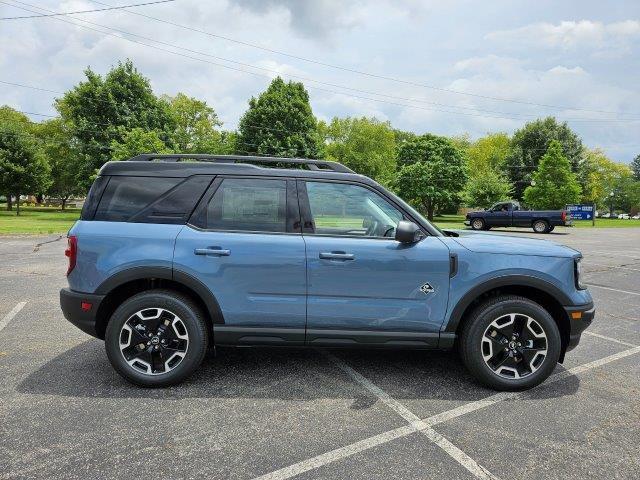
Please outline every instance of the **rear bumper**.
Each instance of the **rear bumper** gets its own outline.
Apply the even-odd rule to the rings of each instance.
[[[595,308],[593,302],[583,305],[567,307],[564,307],[570,321],[570,334],[567,351],[574,349],[579,344],[582,332],[591,324],[595,316]]]
[[[96,329],[96,317],[98,309],[105,295],[97,295],[78,292],[73,291],[67,288],[60,290],[60,303],[63,314],[67,320],[84,332],[95,337],[99,338]]]

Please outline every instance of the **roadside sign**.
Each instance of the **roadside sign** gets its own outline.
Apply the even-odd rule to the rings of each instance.
[[[567,205],[566,209],[570,216],[571,220],[593,220],[594,216],[594,205],[589,205],[577,204],[575,205]]]

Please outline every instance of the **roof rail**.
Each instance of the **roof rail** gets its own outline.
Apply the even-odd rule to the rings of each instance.
[[[299,158],[269,157],[233,155],[186,154],[141,154],[126,160],[129,161],[152,161],[159,160],[167,162],[179,162],[183,160],[195,160],[201,162],[224,163],[268,163],[273,164],[282,163],[306,165],[311,170],[327,170],[342,173],[356,173],[347,167],[337,162],[322,160],[303,159]]]

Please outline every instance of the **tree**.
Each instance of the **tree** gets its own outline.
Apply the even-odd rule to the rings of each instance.
[[[626,165],[615,162],[607,157],[605,153],[599,149],[585,149],[584,158],[580,165],[579,172],[578,172],[581,185],[583,185],[582,201],[586,203],[594,203],[597,205],[608,205],[610,202],[610,193],[615,191],[617,186],[622,178],[631,178],[632,174],[630,168]]]
[[[462,196],[468,206],[484,208],[489,207],[497,202],[510,199],[513,192],[513,187],[509,181],[501,174],[491,169],[487,169],[481,174],[470,176]]]
[[[631,163],[631,168],[633,172],[634,179],[638,181],[640,181],[640,154],[638,154]]]
[[[164,96],[163,100],[168,103],[171,115],[176,128],[171,132],[169,142],[175,151],[181,153],[206,153],[213,154],[220,153],[223,148],[221,133],[216,129],[222,125],[213,108],[208,106],[206,102],[188,96],[179,92],[175,97]]]
[[[510,178],[514,185],[514,194],[516,198],[521,199],[525,189],[530,183],[532,176],[543,156],[548,149],[552,141],[558,141],[561,145],[563,155],[567,158],[573,172],[577,172],[579,163],[582,157],[583,146],[581,140],[577,134],[570,129],[566,122],[560,124],[553,116],[527,123],[524,127],[513,134],[511,145],[511,151],[507,159],[507,166]]]
[[[325,159],[338,161],[356,172],[370,177],[384,184],[388,184],[394,179],[396,164],[396,146],[394,133],[389,122],[382,122],[372,118],[334,118],[328,125],[321,121],[319,125],[320,136],[324,139]]]
[[[562,209],[568,204],[579,202],[582,191],[575,174],[571,170],[570,162],[563,154],[562,144],[554,139],[550,144],[547,152],[541,159],[537,170],[533,175],[532,185],[526,188],[524,194],[524,201],[534,209]]]
[[[16,128],[22,135],[29,135],[33,129],[33,124],[26,115],[23,114],[6,105],[0,107],[0,130],[9,129],[12,133]],[[0,190],[0,192],[5,194],[7,201],[7,210],[13,210],[13,205],[12,196],[14,192],[10,190]]]
[[[399,149],[398,162],[401,166],[397,176],[396,187],[400,195],[427,213],[429,220],[433,220],[434,212],[439,209],[456,202],[460,200],[460,193],[465,184],[467,178],[464,155],[448,138],[427,134],[403,143]]]
[[[77,175],[82,166],[82,157],[78,152],[72,142],[70,133],[60,118],[57,118],[40,123],[35,126],[35,134],[42,139],[42,151],[51,169],[50,177],[51,183],[46,193],[61,200],[61,206],[64,211],[68,199],[75,195],[80,195],[87,192]]]
[[[146,131],[141,128],[134,128],[124,133],[122,141],[112,141],[111,146],[112,156],[112,160],[124,160],[143,153],[172,153],[171,151],[160,138],[160,134],[156,131]]]
[[[238,153],[289,157],[318,158],[320,154],[320,145],[317,130],[317,122],[313,114],[309,101],[309,96],[302,83],[290,82],[286,83],[278,76],[271,83],[267,89],[257,98],[252,97],[249,102],[249,108],[240,119],[237,143]]]
[[[112,158],[112,142],[121,143],[127,131],[136,128],[140,128],[146,131],[157,131],[164,142],[169,141],[169,135],[176,127],[167,102],[160,101],[154,94],[147,78],[141,75],[130,60],[113,67],[103,78],[88,68],[85,72],[87,80],[78,84],[56,101],[56,106],[65,124],[70,126],[74,141],[78,146],[79,154],[84,158],[79,178],[85,187],[89,187],[91,175],[104,163]]]
[[[8,123],[0,128],[0,191],[9,192],[8,198],[11,194],[16,195],[17,209],[17,215],[20,215],[20,194],[30,194],[45,191],[49,185],[49,179],[50,169],[36,139],[31,135],[25,132],[20,125]]]

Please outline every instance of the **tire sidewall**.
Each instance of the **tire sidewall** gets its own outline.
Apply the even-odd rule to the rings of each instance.
[[[507,300],[490,305],[486,308],[481,308],[467,333],[468,337],[465,343],[465,362],[467,366],[478,379],[487,385],[502,390],[520,390],[532,387],[542,382],[552,373],[556,366],[561,352],[561,337],[556,323],[547,311],[536,303],[524,300]],[[492,370],[485,362],[482,355],[481,339],[486,329],[493,321],[502,316],[511,313],[518,313],[526,315],[537,321],[544,330],[547,337],[547,354],[542,364],[536,371],[525,377],[518,379],[509,379],[501,377]]]
[[[172,385],[180,382],[189,376],[198,368],[202,361],[207,347],[207,334],[201,314],[186,298],[179,294],[173,294],[166,292],[149,292],[136,295],[127,300],[115,310],[110,320],[105,333],[105,347],[108,358],[115,370],[127,380],[140,386],[155,387]],[[146,308],[163,308],[177,315],[182,321],[189,336],[189,342],[186,355],[176,367],[165,374],[157,375],[146,375],[136,370],[127,363],[122,354],[119,345],[120,331],[125,322],[135,313]]]

